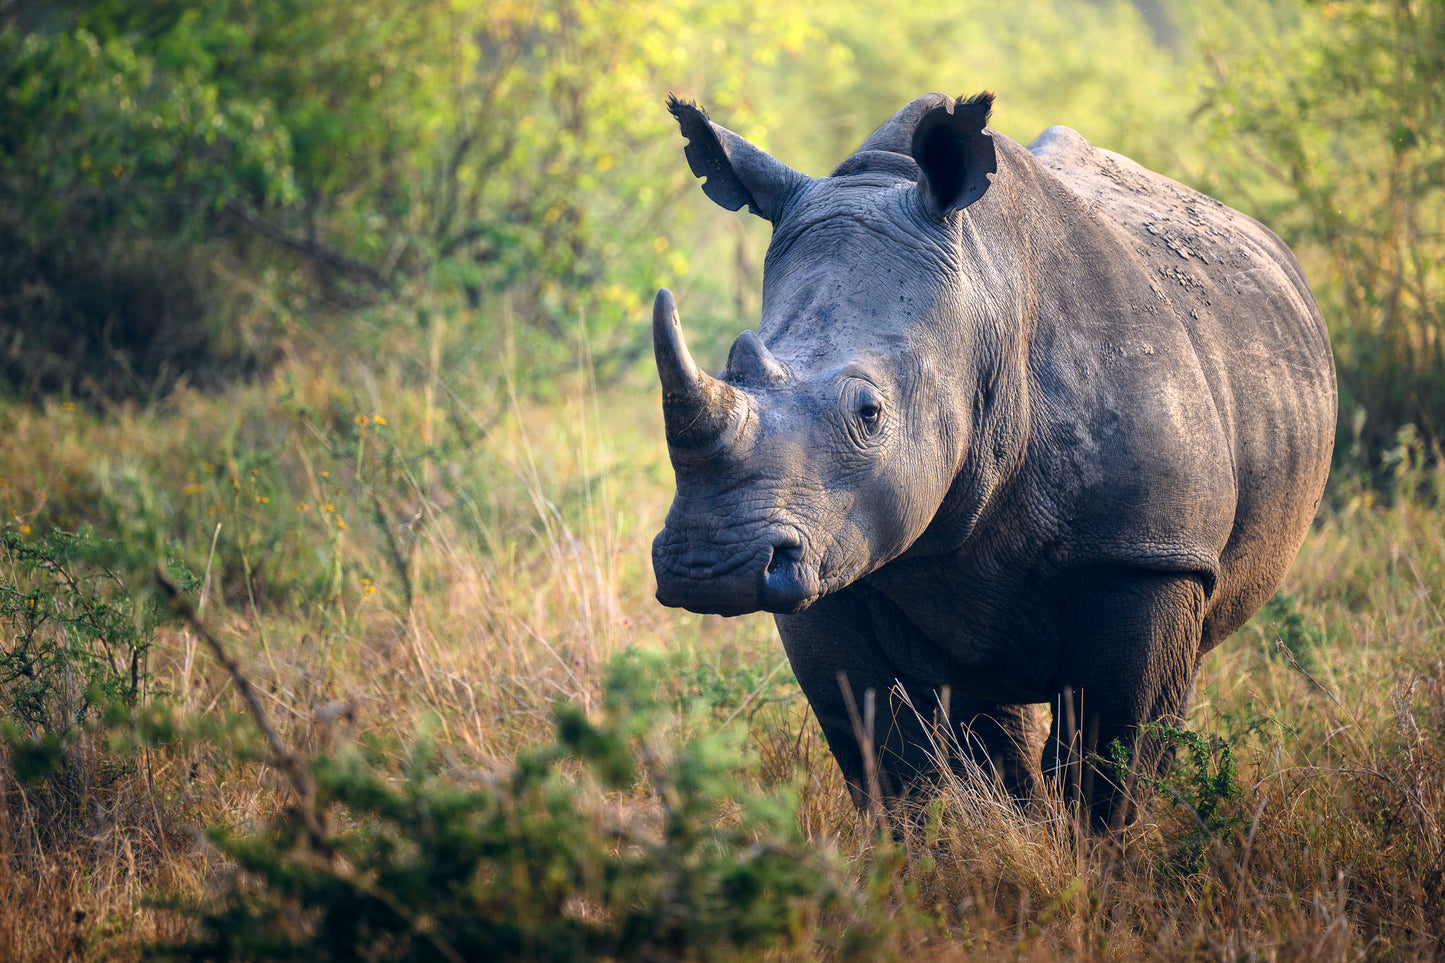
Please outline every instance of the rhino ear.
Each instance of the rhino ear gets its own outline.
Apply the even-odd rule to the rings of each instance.
[[[997,159],[992,137],[985,130],[995,95],[989,90],[967,99],[934,107],[921,117],[913,132],[911,154],[923,172],[923,180],[941,215],[962,209],[980,198],[990,186],[988,175],[997,171]]]
[[[776,224],[788,199],[811,178],[788,167],[745,139],[710,121],[701,107],[669,95],[668,106],[687,141],[685,155],[695,177],[705,178],[703,189],[707,196],[724,208],[735,211],[745,205],[754,213]]]

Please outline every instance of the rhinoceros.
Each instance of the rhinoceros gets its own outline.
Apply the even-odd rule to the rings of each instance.
[[[1140,770],[1165,766],[1170,753],[1157,724],[1180,724],[1201,657],[1241,626],[1277,589],[1316,515],[1331,460],[1337,404],[1333,361],[1325,324],[1296,259],[1277,236],[1253,219],[1057,125],[1024,147],[988,127],[993,93],[963,99],[930,93],[904,106],[826,177],[807,177],[710,119],[699,106],[669,97],[690,166],[709,198],[730,211],[745,206],[772,223],[757,330],[742,331],[717,378],[702,371],[685,346],[672,294],[658,291],[652,328],[676,496],[652,547],[659,602],[703,613],[773,612],[787,655],[856,801],[920,792],[938,772],[941,723],[988,760],[1021,798],[1038,793],[1044,775],[1061,777],[1098,828],[1121,825],[1132,808],[1117,767],[1102,760],[1116,739]]]

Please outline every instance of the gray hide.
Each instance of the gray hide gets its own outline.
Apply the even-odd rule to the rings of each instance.
[[[1167,754],[1140,725],[1181,720],[1201,656],[1237,629],[1274,592],[1299,548],[1321,499],[1335,434],[1336,386],[1326,328],[1297,262],[1278,237],[1249,217],[1055,126],[1025,148],[986,127],[992,93],[961,101],[935,93],[908,104],[827,178],[808,178],[674,99],[690,165],[713,200],[733,211],[744,206],[773,222],[758,330],[741,333],[717,379],[700,371],[684,346],[671,293],[658,292],[653,328],[677,495],[652,549],[660,602],[704,613],[774,612],[788,656],[856,798],[903,793],[925,784],[933,765],[926,728],[944,717],[1023,795],[1036,791],[1040,772],[1083,775],[1068,788],[1085,799],[1096,826],[1123,822],[1130,806],[1102,768],[1061,764],[1119,739],[1143,768],[1163,766]],[[866,700],[874,699],[874,731],[859,731]],[[1054,711],[1046,743],[1043,705]]]

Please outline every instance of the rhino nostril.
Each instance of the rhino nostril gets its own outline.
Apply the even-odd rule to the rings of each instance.
[[[767,574],[771,575],[776,573],[781,567],[798,562],[802,545],[800,539],[792,535],[781,535],[775,539],[772,549],[772,554],[766,568]]]

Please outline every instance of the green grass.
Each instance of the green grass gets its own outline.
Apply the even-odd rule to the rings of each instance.
[[[764,905],[804,876],[776,877],[724,908],[699,895],[694,929],[663,928],[672,941],[591,943],[593,958],[642,946],[659,958],[1345,958],[1431,959],[1445,936],[1445,669],[1445,507],[1440,466],[1417,464],[1390,499],[1338,482],[1279,596],[1204,663],[1176,769],[1161,787],[1149,821],[1127,845],[1081,836],[1060,800],[1022,813],[985,785],[947,783],[896,847],[856,815],[765,616],[726,620],[663,609],[653,600],[649,550],[672,493],[654,386],[642,377],[599,394],[580,378],[547,403],[514,400],[475,377],[418,377],[415,367],[320,357],[286,361],[266,381],[213,395],[181,391],[159,406],[91,412],[56,403],[0,410],[0,519],[19,545],[89,526],[113,542],[104,563],[129,593],[147,593],[151,568],[169,554],[197,576],[190,600],[252,681],[279,736],[317,768],[332,842],[341,853],[361,834],[402,833],[396,800],[492,793],[538,753],[551,759],[546,793],[510,797],[517,824],[556,837],[563,824],[540,819],[548,793],[560,793],[581,826],[652,843],[587,845],[574,891],[548,891],[551,911],[604,931],[624,911],[665,905],[666,886],[645,874],[612,891],[593,884],[617,867],[692,866],[688,893],[708,894],[759,853],[779,852],[814,874],[780,916],[749,917],[757,939],[735,945],[715,935],[737,906]],[[75,735],[76,762],[109,779],[71,830],[43,833],[13,750],[0,769],[0,958],[139,958],[150,945],[186,946],[237,892],[258,893],[268,865],[299,872],[284,841],[296,808],[229,680],[190,626],[166,623],[148,636],[149,701]],[[705,805],[676,825],[686,846],[659,850],[687,761],[706,776]],[[577,733],[618,725],[636,778],[607,777]],[[610,701],[609,679],[647,665],[650,706],[641,716]],[[393,939],[417,939],[447,914],[421,901]],[[232,890],[234,858],[259,851],[249,890]],[[73,590],[55,582],[31,586],[61,600]],[[558,705],[572,706],[571,729],[557,730]],[[221,850],[203,833],[254,847]],[[319,914],[325,898],[291,893]],[[119,753],[132,762],[120,772],[104,768]]]

